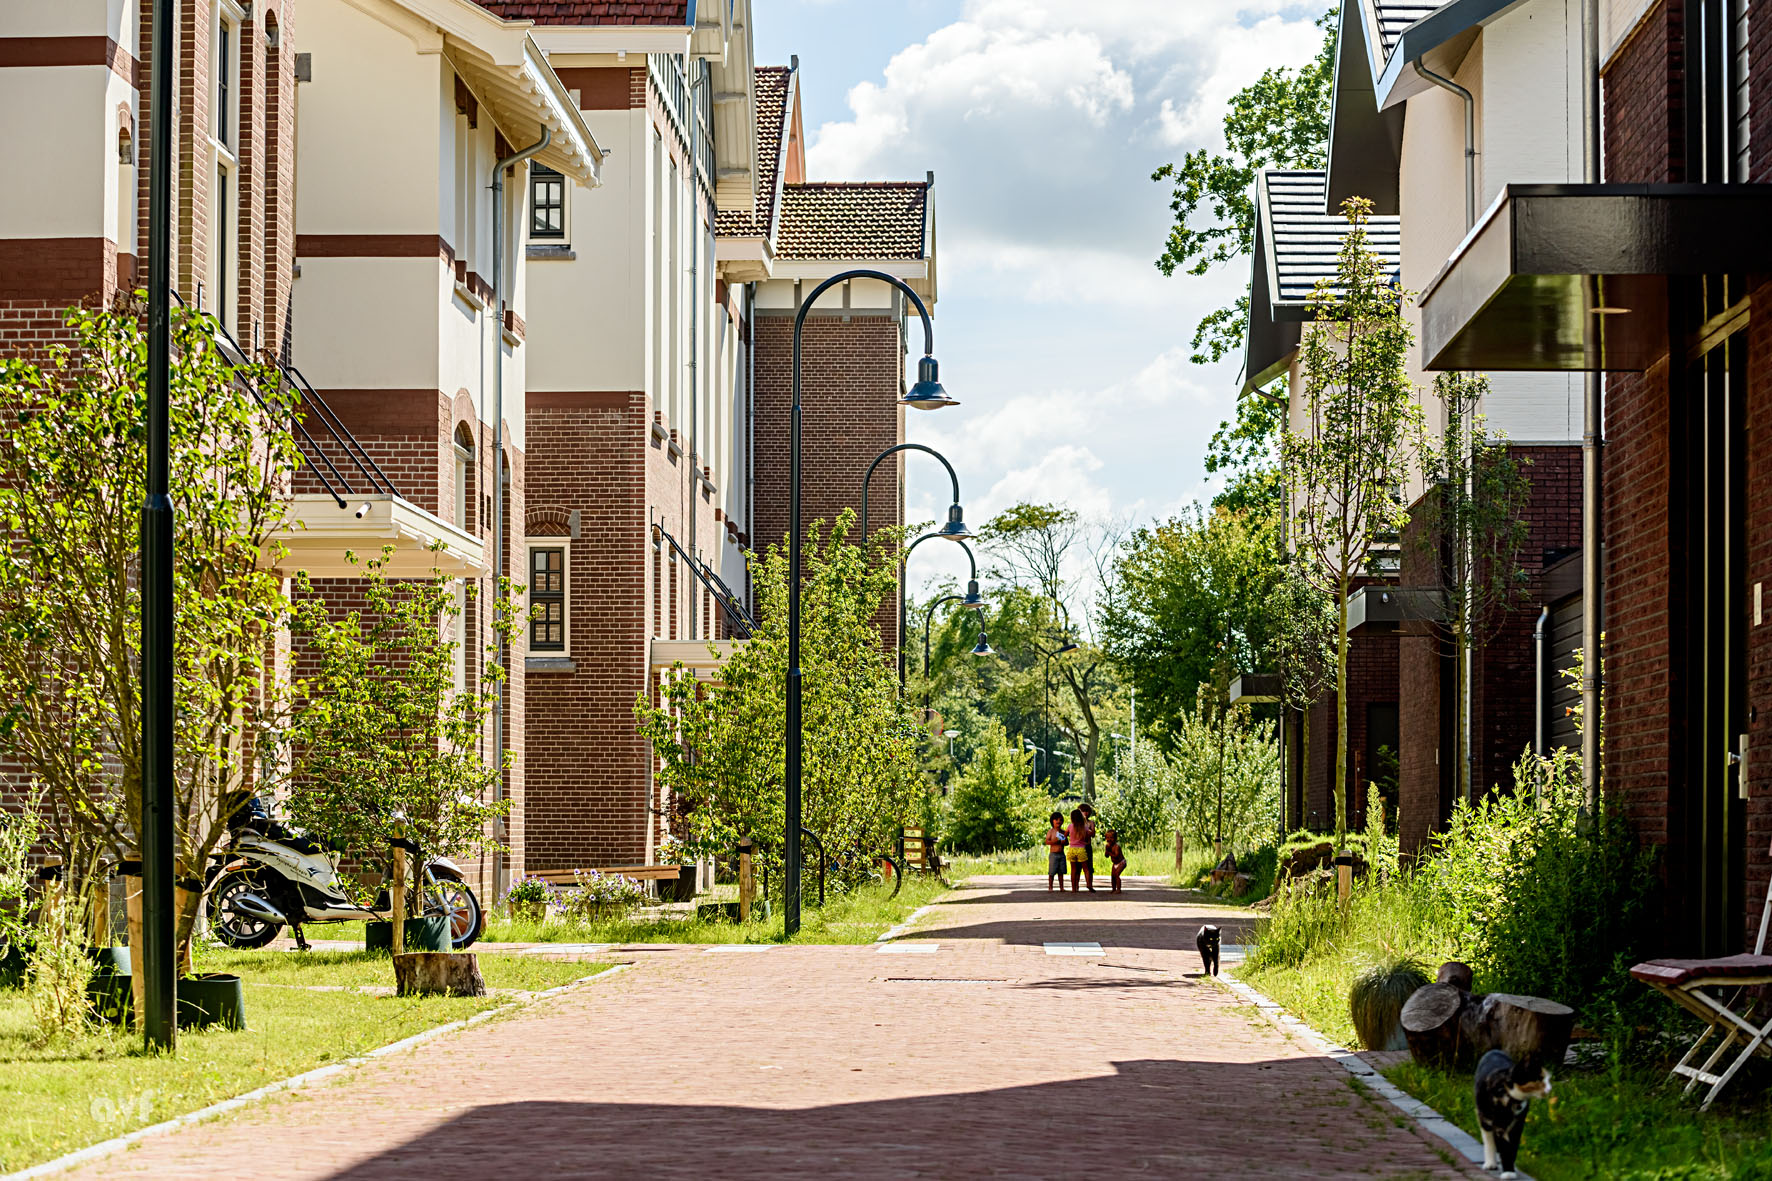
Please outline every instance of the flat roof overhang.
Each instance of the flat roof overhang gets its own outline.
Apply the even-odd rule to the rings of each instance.
[[[1281,676],[1275,674],[1242,674],[1233,681],[1228,689],[1227,698],[1230,704],[1276,703],[1282,700]]]
[[[292,496],[288,527],[273,535],[280,552],[273,565],[288,574],[302,569],[315,578],[363,578],[363,563],[380,558],[385,547],[393,547],[385,570],[390,578],[426,578],[434,572],[453,577],[482,577],[489,569],[483,541],[404,499],[386,494],[355,495],[341,509],[332,495],[303,493]]]
[[[1772,237],[1763,229],[1772,218],[1772,184],[1553,184],[1506,186],[1419,299],[1425,370],[1643,371],[1667,352],[1667,278],[1772,269]]]
[[[1442,594],[1435,588],[1410,588],[1380,585],[1369,585],[1355,589],[1349,597],[1347,613],[1347,632],[1350,636],[1362,628],[1369,634],[1382,634],[1400,632],[1405,626],[1430,623],[1441,618]]]

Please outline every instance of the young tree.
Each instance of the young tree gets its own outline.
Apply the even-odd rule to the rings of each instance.
[[[66,317],[75,343],[53,348],[43,363],[14,358],[0,365],[0,524],[9,539],[0,559],[0,746],[45,793],[51,841],[72,868],[92,849],[119,859],[136,844],[142,810],[140,520],[145,481],[146,350],[137,306],[107,311],[72,309]],[[214,320],[179,307],[172,317],[170,480],[174,505],[175,713],[173,794],[176,874],[199,880],[231,814],[249,796],[255,747],[274,705],[267,698],[267,655],[286,610],[274,539],[287,520],[287,491],[298,457],[289,428],[297,405],[273,370],[230,363],[216,348]],[[176,928],[183,963],[200,898],[185,892]]]
[[[1345,835],[1348,776],[1347,667],[1347,608],[1354,581],[1366,574],[1375,540],[1396,534],[1407,515],[1400,494],[1420,413],[1404,366],[1413,335],[1399,313],[1402,296],[1390,279],[1388,268],[1365,245],[1370,203],[1356,197],[1343,204],[1349,227],[1338,253],[1336,277],[1320,282],[1311,299],[1311,318],[1299,352],[1304,381],[1302,424],[1283,435],[1284,464],[1292,497],[1292,541],[1307,560],[1301,569],[1334,597],[1337,605],[1336,666],[1337,739],[1334,790],[1336,839]]]
[[[875,615],[895,594],[900,532],[878,530],[866,549],[847,542],[855,513],[844,509],[826,540],[819,521],[810,526],[803,551],[802,617],[804,820],[834,857],[850,850],[874,852],[888,849],[902,826],[920,816],[924,783],[918,763],[918,730],[907,702],[899,697],[895,671],[880,659]],[[719,683],[703,687],[679,668],[665,677],[657,704],[644,692],[635,705],[640,733],[650,740],[660,763],[657,779],[672,795],[674,833],[699,852],[725,854],[739,837],[750,837],[777,859],[785,836],[785,732],[787,559],[783,547],[772,547],[765,555],[749,555],[754,583],[761,601],[761,628],[723,663]]]
[[[1151,180],[1170,184],[1174,220],[1157,267],[1167,277],[1179,269],[1196,276],[1248,254],[1253,244],[1255,209],[1252,193],[1256,175],[1265,168],[1305,169],[1322,167],[1328,137],[1331,87],[1335,65],[1337,5],[1318,22],[1326,37],[1316,58],[1301,67],[1275,67],[1232,97],[1223,125],[1226,153],[1215,153],[1202,148],[1188,153],[1180,164],[1165,164],[1154,172]],[[1232,305],[1214,310],[1197,325],[1192,340],[1193,360],[1197,365],[1216,361],[1242,346],[1248,315],[1247,295]]]
[[[1037,840],[1051,807],[1050,796],[1029,784],[1029,753],[1015,749],[1000,723],[992,722],[983,742],[948,797],[945,826],[947,846],[957,852],[984,853],[1025,849]]]
[[[454,683],[464,621],[454,579],[434,571],[428,578],[392,580],[385,571],[391,550],[361,564],[364,607],[341,610],[314,589],[306,574],[299,575],[291,626],[300,676],[293,687],[296,701],[286,733],[291,753],[287,803],[292,821],[366,858],[384,856],[395,837],[416,842],[424,859],[501,848],[491,836],[492,821],[509,813],[510,801],[497,789],[512,752],[483,753],[487,719],[506,678],[496,640],[486,648],[478,682],[458,691]],[[507,579],[491,609],[491,631],[508,642],[517,629],[517,610]]]
[[[1424,529],[1422,535],[1441,589],[1440,626],[1455,655],[1454,753],[1459,797],[1472,799],[1470,718],[1472,658],[1525,593],[1527,576],[1519,560],[1530,531],[1522,517],[1530,495],[1530,484],[1521,463],[1510,454],[1504,437],[1489,435],[1480,407],[1489,385],[1486,376],[1453,372],[1437,375],[1433,391],[1442,408],[1443,431],[1423,447],[1423,470],[1431,489],[1419,512]]]
[[[1253,848],[1271,837],[1278,819],[1280,781],[1278,756],[1272,726],[1252,719],[1247,707],[1213,704],[1203,691],[1198,706],[1181,718],[1170,743],[1178,803],[1178,826],[1192,841],[1224,841],[1232,850]]]

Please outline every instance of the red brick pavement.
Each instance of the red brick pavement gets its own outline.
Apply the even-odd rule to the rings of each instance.
[[[1232,1177],[1466,1176],[1390,1108],[1357,1093],[1340,1067],[1296,1045],[1200,973],[1192,939],[1200,921],[1235,922],[1237,916],[1186,905],[1170,890],[1138,884],[1126,894],[1058,898],[996,879],[958,891],[903,940],[938,944],[936,954],[882,954],[875,945],[780,947],[753,954],[681,949],[620,955],[635,962],[625,973],[356,1070],[333,1084],[271,1100],[213,1122],[145,1142],[76,1176],[429,1178],[709,1176],[788,1177],[1072,1177],[1086,1171]],[[1041,943],[1100,941],[1102,959],[1047,957]]]

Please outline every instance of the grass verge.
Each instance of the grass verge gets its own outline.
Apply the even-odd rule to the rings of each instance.
[[[1209,848],[1186,847],[1180,872],[1176,871],[1173,843],[1127,850],[1127,876],[1163,878],[1178,888],[1197,890],[1231,904],[1241,904],[1265,897],[1272,891],[1275,857],[1271,846],[1245,858],[1255,865],[1256,886],[1244,899],[1233,901],[1228,896],[1229,886],[1209,887],[1203,881],[1221,858]],[[953,880],[985,875],[1030,875],[1044,879],[1047,868],[1047,852],[1042,846],[1025,850],[1000,852],[983,855],[952,855],[945,863]],[[1099,847],[1096,851],[1097,880],[1106,880],[1109,875],[1107,862]]]
[[[591,923],[565,921],[557,916],[538,922],[495,915],[489,918],[484,938],[488,942],[680,943],[687,944],[758,943],[828,944],[857,944],[873,942],[880,934],[903,921],[914,910],[933,901],[948,889],[931,875],[908,875],[899,894],[892,898],[889,888],[873,883],[842,893],[830,892],[825,907],[803,906],[801,930],[791,939],[784,939],[781,913],[745,924],[696,918],[614,919]]]
[[[430,1028],[508,1003],[502,998],[404,998],[353,991],[306,991],[302,986],[391,985],[393,973],[386,957],[354,953],[231,952],[208,949],[199,957],[198,971],[238,971],[245,983],[248,1030],[182,1030],[173,1054],[146,1054],[139,1035],[108,1027],[39,1044],[22,993],[0,990],[0,1171],[16,1170],[332,1062],[350,1058]],[[536,961],[514,956],[481,955],[479,964],[491,988],[544,988],[592,974],[606,965]]]

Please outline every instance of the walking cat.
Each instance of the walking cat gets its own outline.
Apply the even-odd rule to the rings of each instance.
[[[1475,1103],[1484,1144],[1484,1170],[1498,1171],[1501,1179],[1516,1177],[1515,1166],[1530,1100],[1549,1096],[1552,1088],[1549,1072],[1529,1058],[1517,1063],[1501,1049],[1487,1051],[1479,1063],[1474,1078]]]
[[[1205,974],[1216,977],[1219,968],[1220,928],[1209,924],[1201,926],[1196,938],[1196,945],[1202,960]]]

